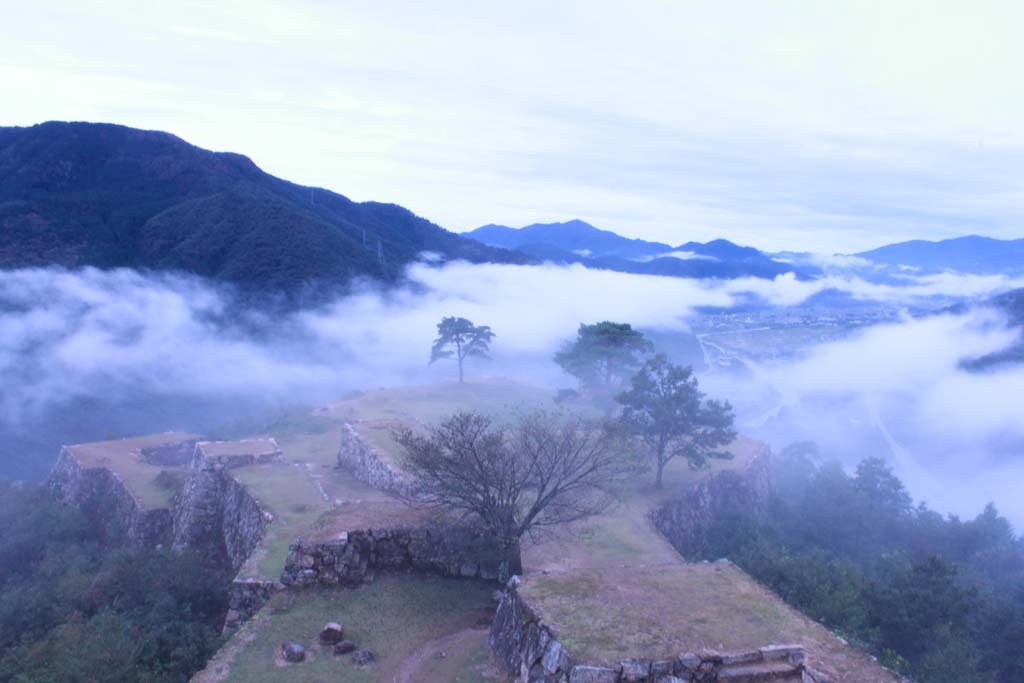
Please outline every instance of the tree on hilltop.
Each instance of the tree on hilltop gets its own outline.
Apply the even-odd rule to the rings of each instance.
[[[479,412],[459,412],[421,434],[405,428],[394,435],[406,452],[405,468],[414,480],[415,500],[472,520],[497,544],[511,574],[521,573],[520,538],[542,528],[571,522],[599,513],[611,502],[610,486],[629,470],[621,454],[621,440],[616,431],[578,416],[562,417],[543,412],[530,413],[508,427],[500,427]]]
[[[671,363],[664,354],[658,354],[646,362],[632,378],[630,388],[615,398],[624,408],[620,419],[627,431],[637,436],[650,450],[656,465],[656,488],[662,488],[664,466],[676,456],[683,456],[692,468],[703,467],[709,458],[730,458],[732,454],[719,449],[733,441],[737,435],[733,427],[734,417],[730,403],[705,399],[689,366],[685,367]]]
[[[633,329],[630,324],[605,321],[590,325],[580,324],[576,339],[568,343],[554,355],[554,360],[567,373],[577,378],[581,388],[599,397],[606,397],[625,382],[641,363],[643,355],[653,351],[653,345],[638,331]]]
[[[470,320],[460,317],[444,317],[437,326],[438,336],[433,343],[431,354],[430,364],[442,359],[454,358],[457,362],[460,385],[464,381],[464,360],[470,356],[488,358],[489,345],[495,336],[489,326],[475,326]]]

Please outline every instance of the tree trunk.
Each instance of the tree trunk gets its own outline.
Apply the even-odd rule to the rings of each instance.
[[[519,539],[506,539],[500,542],[500,550],[502,558],[500,563],[499,576],[499,580],[503,583],[514,575],[522,575],[523,571],[520,543]]]
[[[463,357],[461,342],[458,340],[456,340],[456,355],[458,367],[459,377],[459,383],[462,384],[464,383],[463,366],[464,355]]]
[[[655,487],[657,489],[661,489],[663,485],[663,470],[665,465],[665,461],[659,457],[657,461],[657,469]]]

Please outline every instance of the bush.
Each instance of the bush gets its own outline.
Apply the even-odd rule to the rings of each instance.
[[[1024,553],[1008,522],[990,505],[977,518],[964,522],[954,517],[944,518],[922,505],[915,508],[904,487],[880,459],[866,459],[851,476],[835,463],[822,463],[812,444],[782,450],[773,465],[776,495],[764,520],[731,513],[718,518],[714,546],[704,559],[727,556],[799,609],[877,654],[884,662],[924,683],[945,683],[949,681],[1024,681]]]
[[[0,628],[0,681],[94,681],[99,671],[104,681],[144,681],[157,683],[187,681],[219,646],[219,628],[226,610],[226,591],[219,579],[203,569],[200,559],[193,554],[141,548],[104,549],[76,512],[53,504],[41,488],[4,485],[0,493]]]

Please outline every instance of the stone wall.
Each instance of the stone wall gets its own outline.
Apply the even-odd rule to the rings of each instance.
[[[764,445],[743,470],[722,470],[709,475],[651,512],[650,518],[654,525],[672,544],[683,557],[693,560],[701,559],[709,549],[716,525],[724,518],[736,515],[748,515],[756,517],[764,513],[771,496],[770,455],[768,447]]]
[[[245,488],[227,470],[235,465],[269,461],[281,455],[274,442],[267,453],[206,457],[193,440],[165,446],[142,449],[139,455],[152,464],[176,465],[184,452],[188,451],[191,460],[183,490],[175,499],[173,508],[144,509],[115,471],[104,467],[84,468],[70,448],[63,448],[47,483],[57,501],[78,507],[109,545],[143,545],[153,547],[165,545],[196,550],[207,562],[211,569],[226,577],[235,575],[259,543],[271,518]],[[229,587],[229,609],[224,630],[229,633],[258,610],[276,589],[276,582],[237,578]]]
[[[92,526],[99,530],[105,543],[113,546],[125,544],[155,546],[170,543],[172,536],[172,512],[167,508],[145,509],[117,474],[106,468],[84,468],[68,447],[64,447],[47,482],[49,488],[58,501],[79,508]]]
[[[176,502],[173,527],[173,547],[195,549],[213,565],[226,573],[235,574],[259,543],[271,518],[245,488],[230,475],[224,464],[207,458],[196,448],[184,487]]]
[[[351,424],[345,424],[342,428],[337,461],[339,466],[351,472],[356,479],[373,487],[401,494],[409,493],[410,484],[401,472],[389,465],[373,446],[365,441]]]
[[[278,461],[284,456],[275,439],[271,437],[262,438],[227,441],[201,441],[196,443],[195,450],[201,453],[206,460],[221,465],[226,469],[231,469],[253,465],[266,464]]]
[[[613,665],[597,665],[575,661],[559,640],[559,634],[544,623],[517,590],[518,578],[513,576],[507,586],[492,623],[489,636],[491,647],[509,672],[525,683],[700,683],[713,681],[737,683],[784,681],[807,683],[828,683],[828,678],[805,664],[803,648],[793,645],[771,645],[741,652],[721,653],[707,650],[683,653],[670,659],[625,659]]]
[[[309,543],[300,540],[292,545],[281,580],[285,586],[336,585],[355,586],[371,578],[376,570],[414,571],[441,576],[497,580],[501,571],[501,563],[480,550],[479,537],[470,528],[431,526],[360,530],[341,532],[331,539]]]
[[[194,452],[197,439],[190,439],[179,442],[141,448],[138,454],[142,460],[150,464],[163,467],[180,467],[188,464]]]
[[[248,579],[236,578],[231,584],[228,591],[228,608],[223,629],[223,634],[228,637],[259,611],[280,587],[277,582],[259,579]]]

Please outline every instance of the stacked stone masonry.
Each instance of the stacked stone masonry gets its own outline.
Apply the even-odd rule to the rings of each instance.
[[[479,557],[477,533],[468,528],[428,525],[419,527],[404,527],[341,532],[331,539],[314,543],[296,542],[291,547],[280,582],[287,586],[340,585],[352,587],[370,579],[376,571],[413,571],[441,576],[498,580],[500,569],[500,562]]]
[[[195,450],[198,439],[188,439],[181,441],[141,448],[139,453],[141,459],[150,464],[163,467],[178,467],[188,465]]]
[[[345,424],[342,429],[337,460],[339,466],[349,471],[358,480],[372,487],[401,494],[408,494],[411,489],[408,479],[399,471],[387,463],[378,451],[361,437],[353,425]]]
[[[226,469],[232,469],[251,465],[266,464],[280,460],[283,454],[275,439],[271,438],[262,438],[231,441],[203,441],[196,443],[195,452],[200,454],[209,462],[214,462],[222,466]]]
[[[123,545],[159,546],[171,542],[173,519],[171,511],[166,508],[146,509],[119,476],[110,469],[102,467],[83,467],[69,447],[63,447],[47,483],[55,498],[64,504],[78,508],[95,528],[100,530],[104,542],[112,546]]]
[[[709,547],[715,524],[723,515],[736,514],[758,516],[764,513],[771,494],[769,447],[765,446],[742,470],[723,470],[705,477],[678,496],[651,511],[650,518],[654,525],[669,541],[683,557],[693,560],[702,556]]]
[[[229,472],[226,464],[218,458],[208,458],[197,445],[184,487],[175,505],[173,547],[195,549],[232,574],[236,573],[261,540],[266,526],[273,519]]]
[[[281,587],[277,582],[257,579],[236,578],[230,585],[228,593],[228,611],[226,615],[223,630],[223,635],[230,635],[259,611]]]
[[[267,462],[279,458],[281,453],[273,438],[236,442],[199,442],[195,439],[185,439],[140,449],[137,455],[142,460],[159,467],[178,467],[188,463],[184,488],[175,499],[172,507],[146,509],[118,474],[108,467],[84,467],[71,446],[63,448],[47,483],[57,501],[78,508],[95,527],[101,530],[106,543],[110,545],[171,546],[196,550],[219,574],[234,575],[257,546],[271,517],[229,472],[232,467]],[[229,588],[229,610],[225,626],[228,632],[258,611],[274,591],[276,582],[236,579]]]

